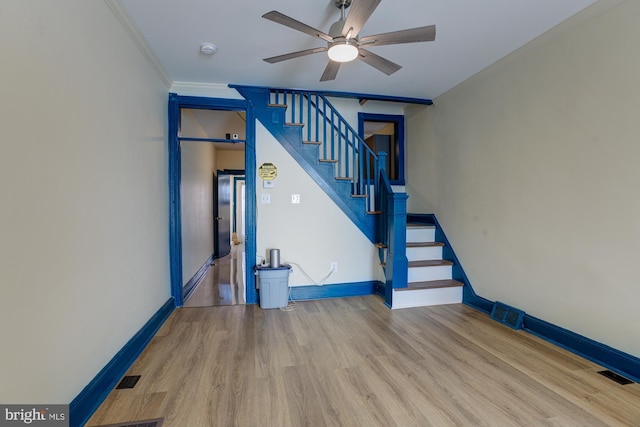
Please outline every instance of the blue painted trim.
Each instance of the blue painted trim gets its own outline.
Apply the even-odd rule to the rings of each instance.
[[[178,95],[171,93],[169,94],[168,121],[168,164],[169,170],[168,174],[169,196],[169,220],[170,266],[171,294],[175,301],[176,307],[181,307],[183,303],[182,280],[182,258],[181,217],[180,190],[181,168],[180,145],[178,138],[180,118],[180,103]]]
[[[640,358],[638,358],[578,334],[529,315],[525,313],[523,329],[528,332],[554,344],[611,370],[636,382],[640,383]]]
[[[397,180],[389,180],[391,185],[405,185],[405,137],[404,133],[405,125],[405,119],[404,115],[399,115],[377,114],[358,112],[358,134],[364,141],[364,121],[383,122],[390,122],[395,123],[397,131],[395,143],[398,151],[395,155],[398,161],[398,176],[401,178]],[[392,153],[386,153],[390,155]]]
[[[403,97],[383,95],[367,94],[349,92],[335,91],[326,91],[316,90],[314,91],[325,96],[333,97],[357,99],[360,101],[376,101],[395,102],[411,104],[426,105],[432,105],[433,103],[432,99],[419,98]],[[282,88],[274,87],[254,86],[250,86],[233,84],[229,84],[228,87],[236,89],[242,88],[263,89],[270,89],[282,91],[308,91],[308,89]]]
[[[290,300],[312,300],[347,297],[370,295],[375,294],[379,294],[380,288],[385,285],[378,281],[365,281],[363,282],[358,282],[339,284],[332,284],[320,286],[313,285],[311,286],[298,286],[290,288]]]
[[[247,286],[246,293],[246,300],[247,304],[257,304],[256,276],[250,273],[257,260],[256,233],[257,223],[256,194],[257,164],[256,166],[256,120],[254,108],[249,101],[246,108],[246,132],[245,155],[245,195],[246,199],[245,204],[245,219],[246,231],[245,246],[246,268],[247,273],[245,278]]]
[[[202,142],[212,142],[227,143],[232,144],[243,143],[246,141],[244,140],[239,140],[241,139],[234,140],[226,139],[206,138],[184,137],[178,137],[179,142],[180,141]]]
[[[183,292],[182,290],[183,297],[183,301],[186,301],[197,285],[202,279],[206,273],[210,265],[212,265],[214,261],[214,254],[212,254],[204,263],[198,270],[194,275],[183,287]]]
[[[289,126],[285,125],[284,109],[268,106],[269,98],[269,90],[246,87],[238,87],[238,92],[248,100],[256,117],[287,151],[305,170],[318,185],[371,241],[375,243],[375,217],[366,214],[365,199],[351,197],[351,182],[335,181],[334,166],[329,164],[320,164],[318,160],[318,147],[302,147],[302,129],[298,126]],[[247,181],[252,181],[247,172]]]
[[[378,295],[384,299],[385,297],[385,295],[386,287],[384,283],[379,281],[376,281],[375,284],[374,294]]]
[[[406,255],[406,241],[407,225],[406,221],[407,215],[406,208],[408,196],[406,193],[396,193],[390,192],[391,189],[385,176],[381,178],[385,181],[385,189],[386,207],[383,208],[384,215],[387,222],[387,231],[388,235],[387,242],[388,247],[387,252],[385,272],[386,283],[385,294],[385,302],[392,307],[393,289],[398,288],[406,288],[408,285],[408,259]]]
[[[636,382],[640,382],[640,358],[628,354],[558,326],[552,324],[524,313],[523,330],[528,332],[571,352],[611,370]],[[487,314],[491,314],[494,302],[479,296],[474,291],[438,221],[434,214],[409,214],[407,222],[428,224],[436,226],[436,240],[446,244],[442,258],[454,261],[454,279],[464,282],[463,295],[463,303]]]
[[[180,108],[197,109],[209,109],[229,111],[238,111],[246,109],[246,100],[242,99],[213,98],[205,97],[189,96],[175,95],[179,101]]]
[[[170,298],[122,348],[93,379],[73,400],[69,405],[70,427],[83,426],[139,356],[165,321],[175,308],[174,299]]]
[[[171,289],[171,293],[175,301],[175,305],[180,308],[183,304],[182,279],[182,253],[180,195],[181,163],[178,131],[180,119],[180,109],[185,108],[230,111],[246,111],[245,167],[247,181],[246,190],[247,201],[245,209],[247,232],[247,238],[245,244],[245,252],[248,265],[255,263],[256,255],[256,235],[255,170],[256,166],[255,145],[255,115],[249,101],[242,99],[232,99],[185,96],[169,93],[169,133],[168,137],[169,151],[169,222]],[[246,281],[247,285],[246,300],[247,304],[255,304],[257,300],[255,285],[255,275],[247,274]]]

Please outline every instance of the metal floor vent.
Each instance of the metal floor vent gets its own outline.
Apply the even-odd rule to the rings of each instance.
[[[121,423],[105,425],[97,426],[95,427],[161,427],[163,423],[164,418],[159,418],[155,419],[136,421]]]
[[[127,376],[123,377],[123,378],[116,388],[117,389],[129,389],[134,388],[138,381],[141,377],[140,375],[136,376]]]
[[[622,385],[634,384],[632,383],[634,382],[612,371],[608,370],[598,371],[598,373]]]
[[[524,318],[524,313],[523,311],[507,305],[496,301],[494,304],[491,314],[491,318],[510,327],[514,329],[522,329],[523,322]]]

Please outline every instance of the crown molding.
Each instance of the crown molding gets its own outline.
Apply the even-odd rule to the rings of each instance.
[[[104,1],[135,44],[167,87],[171,86],[173,82],[166,70],[157,57],[142,34],[140,32],[127,13],[125,8],[121,1],[122,0],[104,0]]]

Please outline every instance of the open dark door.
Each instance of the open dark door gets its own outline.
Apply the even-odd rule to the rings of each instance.
[[[215,258],[220,258],[229,254],[231,249],[231,222],[232,218],[231,205],[231,187],[232,175],[219,170],[217,176],[214,176],[214,190],[216,193],[214,196],[214,242]]]

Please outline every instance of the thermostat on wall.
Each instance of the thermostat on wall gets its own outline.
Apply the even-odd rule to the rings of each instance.
[[[270,180],[266,180],[264,181],[263,182],[263,187],[266,188],[274,188],[274,182]]]

